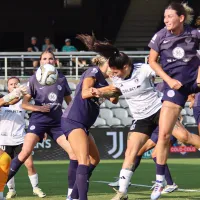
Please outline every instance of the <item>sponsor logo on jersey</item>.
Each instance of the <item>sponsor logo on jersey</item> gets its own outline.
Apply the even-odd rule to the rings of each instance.
[[[92,73],[96,74],[98,71],[96,68],[93,68],[91,72]]]
[[[170,42],[170,40],[164,40],[163,43],[165,44]]]
[[[156,38],[157,38],[157,34],[155,34],[151,40],[151,41],[153,44]]]
[[[53,102],[57,100],[57,95],[55,93],[51,92],[48,96],[48,99]]]
[[[173,56],[177,59],[182,59],[184,57],[185,53],[184,49],[180,47],[175,47],[177,48],[174,48],[172,52]]]
[[[58,90],[62,91],[60,90],[62,90],[62,86],[60,85],[57,86]]]
[[[186,43],[190,43],[192,41],[192,37],[187,37],[185,40]]]
[[[30,130],[34,130],[36,128],[35,125],[32,125],[30,128]]]

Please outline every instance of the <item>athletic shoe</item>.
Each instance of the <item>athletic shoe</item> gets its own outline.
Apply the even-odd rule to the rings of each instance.
[[[177,186],[174,182],[173,185],[166,185],[162,191],[161,194],[165,194],[170,193],[178,189],[178,184]]]
[[[66,200],[74,200],[70,197],[72,196],[67,196]]]
[[[33,194],[36,195],[41,198],[43,198],[47,195],[38,187],[37,186],[34,190],[33,188]]]
[[[117,194],[110,200],[128,200],[128,195],[124,193],[117,191],[119,190],[114,189],[116,192]]]
[[[160,195],[161,197],[161,191],[162,193],[164,183],[156,181],[156,183],[153,191],[151,195],[151,200],[155,200],[159,199]]]
[[[154,184],[151,188],[150,190],[153,190],[156,185],[156,181],[152,181],[153,185]],[[163,184],[164,189],[167,185],[166,179]]]
[[[7,199],[15,198],[17,195],[16,191],[14,190],[10,191],[9,191],[6,196],[6,200]]]
[[[110,187],[119,187],[119,178],[116,182],[112,182],[108,184]],[[129,182],[129,188],[131,186],[131,182]]]

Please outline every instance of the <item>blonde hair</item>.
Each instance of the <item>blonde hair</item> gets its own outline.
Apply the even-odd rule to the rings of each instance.
[[[189,6],[188,5],[187,3],[182,3],[182,4],[184,8],[186,13],[185,19],[184,23],[185,21],[185,24],[191,24],[192,20],[193,22],[194,15],[193,14],[194,10]]]
[[[103,64],[108,61],[105,57],[98,55],[93,58],[92,59],[92,64],[99,66],[105,65]]]

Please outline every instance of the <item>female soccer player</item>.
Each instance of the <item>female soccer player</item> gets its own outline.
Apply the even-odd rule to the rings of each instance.
[[[68,152],[70,158],[74,160],[76,159],[62,131],[60,126],[62,111],[61,107],[64,98],[68,105],[71,100],[71,91],[66,80],[65,76],[59,73],[59,77],[55,84],[48,86],[44,86],[40,85],[36,79],[35,75],[31,76],[29,80],[29,92],[26,96],[25,94],[22,104],[23,109],[32,111],[32,113],[29,124],[28,130],[23,143],[22,151],[13,159],[11,163],[11,167],[8,179],[12,178],[16,173],[20,167],[26,160],[31,154],[33,149],[37,142],[42,141],[45,133],[49,134],[66,152]],[[55,57],[53,53],[49,51],[46,51],[41,54],[40,61],[40,65],[50,64],[54,65],[56,61]],[[35,101],[35,105],[30,104],[29,102],[33,97]]]
[[[5,200],[4,196],[3,198],[3,193],[5,185],[7,181],[9,171],[11,160],[10,156],[0,148],[0,200]],[[14,89],[12,92],[4,96],[1,93],[0,96],[0,107],[4,106],[5,105],[10,105],[14,104],[19,101],[19,98],[24,95],[27,91],[26,92],[26,87],[22,86],[19,86],[19,88]]]
[[[165,89],[163,98],[163,102],[159,124],[159,137],[157,145],[157,164],[156,175],[157,185],[152,193],[151,200],[158,199],[162,191],[165,169],[165,165],[168,157],[169,139],[171,132],[184,105],[187,99],[188,95],[198,92],[197,81],[199,84],[199,78],[197,79],[198,70],[200,65],[200,60],[197,51],[200,39],[200,31],[193,29],[188,25],[192,19],[192,9],[185,4],[176,3],[172,3],[165,9],[164,18],[165,27],[156,33],[149,44],[150,49],[149,63],[152,68],[165,82]],[[156,62],[159,55],[160,57],[160,61],[161,65]]]
[[[0,133],[0,144],[3,150],[13,159],[15,154],[17,154],[21,151],[24,140],[25,134],[25,110],[21,108],[22,100],[19,99],[19,101],[13,105],[9,105],[5,107],[5,106],[1,108]],[[43,197],[42,198],[46,196],[38,186],[38,175],[33,164],[33,159],[31,154],[28,159],[24,163],[28,171],[28,175],[32,186],[33,188],[33,193],[39,197]],[[14,176],[7,184],[9,191],[6,196],[7,199],[14,198],[16,195]],[[13,91],[17,86],[20,82],[20,80],[16,77],[11,77],[10,79],[9,77],[7,84],[9,93]]]
[[[99,115],[100,105],[103,102],[104,98],[109,98],[113,103],[116,99],[110,99],[110,97],[118,96],[119,90],[113,86],[109,86],[106,80],[104,79],[108,77],[108,66],[107,59],[101,59],[99,58],[96,64],[100,66],[91,67],[85,71],[81,78],[76,90],[75,96],[73,100],[68,107],[64,113],[62,117],[62,128],[78,160],[78,166],[76,176],[76,184],[78,189],[79,195],[79,200],[87,200],[88,185],[88,181],[89,175],[93,169],[90,164],[89,156],[90,148],[91,148],[88,139],[89,129],[94,123]],[[90,50],[94,50],[95,46],[95,40],[90,36],[79,35],[78,38],[82,40]],[[72,200],[74,197],[72,191]]]

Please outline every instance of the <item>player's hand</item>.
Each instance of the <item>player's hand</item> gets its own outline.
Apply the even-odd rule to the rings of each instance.
[[[36,106],[36,111],[43,112],[50,112],[50,106],[48,105],[44,105],[42,106]]]
[[[189,108],[192,109],[194,105],[195,101],[195,99],[191,99],[190,101]]]
[[[182,87],[182,83],[179,81],[175,79],[169,79],[171,80],[167,82],[171,89],[173,89],[177,90],[181,88]]]
[[[90,88],[90,91],[91,95],[99,98],[100,97],[102,93],[96,88]]]
[[[29,94],[28,93],[28,87],[25,85],[18,85],[18,87],[23,95]]]
[[[15,88],[14,90],[13,88],[13,91],[3,97],[5,103],[6,102],[7,103],[11,101],[16,98],[21,98],[22,94],[20,89],[19,88]]]

